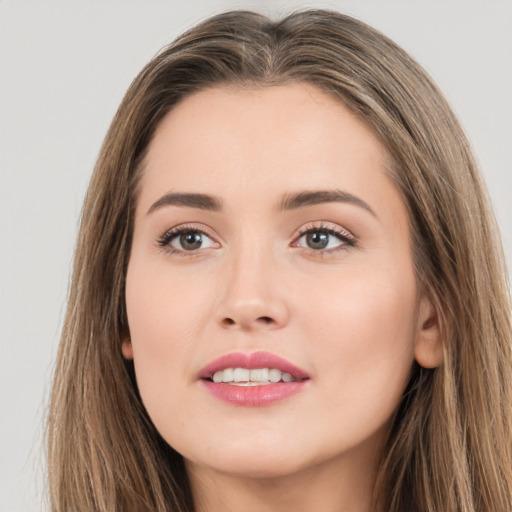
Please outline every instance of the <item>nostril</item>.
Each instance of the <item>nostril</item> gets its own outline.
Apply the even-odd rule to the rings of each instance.
[[[256,317],[255,322],[256,324],[265,325],[269,325],[274,323],[274,319],[268,316],[266,316]],[[235,326],[238,322],[233,319],[229,317],[225,317],[222,321],[222,324],[226,327]],[[243,328],[247,328],[249,324],[247,324],[242,320],[239,325]]]

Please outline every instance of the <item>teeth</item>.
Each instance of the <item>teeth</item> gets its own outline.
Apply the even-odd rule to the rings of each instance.
[[[216,372],[223,374],[222,377],[222,382],[232,382],[234,378],[234,372],[232,368],[227,368],[229,369],[226,369],[222,372]]]
[[[255,369],[235,368],[227,368],[226,370],[215,372],[212,377],[213,383],[227,383],[233,385],[246,386],[267,385],[271,383],[276,383],[281,381],[286,383],[296,381],[291,374],[276,369],[262,368]]]
[[[269,369],[265,368],[260,368],[262,369],[254,369],[250,370],[250,380],[254,382],[259,382],[268,381],[269,379]]]
[[[290,373],[283,373],[281,379],[282,377],[283,382],[292,382],[294,380]]]
[[[235,368],[234,370],[234,374],[233,378],[234,382],[246,382],[250,380],[250,371],[249,369],[241,368]]]
[[[276,369],[270,369],[269,372],[269,380],[274,383],[279,382],[281,379],[282,373],[280,370]]]

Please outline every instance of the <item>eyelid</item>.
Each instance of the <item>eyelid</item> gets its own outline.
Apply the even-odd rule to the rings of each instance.
[[[293,238],[292,247],[300,247],[298,244],[300,239],[309,232],[319,231],[323,231],[331,235],[338,237],[342,243],[337,248],[329,249],[317,250],[305,247],[304,249],[317,256],[328,255],[357,245],[357,240],[356,236],[346,229],[334,223],[323,221],[312,222],[305,225],[298,229]]]
[[[293,247],[299,247],[316,256],[328,255],[357,245],[357,239],[351,232],[337,224],[324,221],[306,223],[298,229],[293,236],[293,239],[290,245]],[[190,232],[194,232],[199,233],[209,238],[216,246],[215,248],[222,247],[216,236],[212,234],[210,228],[191,223],[187,223],[178,225],[166,230],[162,235],[157,238],[156,245],[168,253],[191,257],[196,256],[201,252],[212,247],[201,248],[194,250],[186,250],[173,247],[169,244],[183,233]],[[306,234],[314,231],[323,231],[333,236],[337,237],[340,241],[340,245],[334,248],[328,249],[315,249],[299,246],[300,239]]]
[[[176,254],[182,256],[187,256],[191,257],[197,255],[201,250],[210,249],[211,247],[200,248],[196,250],[187,250],[175,248],[170,245],[171,242],[182,234],[189,232],[195,232],[205,236],[212,240],[217,247],[213,248],[218,248],[221,244],[217,241],[217,237],[211,234],[210,230],[195,224],[181,224],[166,230],[162,235],[157,238],[156,243],[158,247],[159,247],[169,254]]]

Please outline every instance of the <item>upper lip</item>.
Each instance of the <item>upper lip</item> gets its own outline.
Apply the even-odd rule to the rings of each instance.
[[[208,379],[212,377],[215,372],[223,370],[227,368],[244,368],[248,369],[265,368],[274,368],[290,374],[295,380],[303,380],[309,378],[308,372],[294,365],[290,362],[272,353],[263,351],[250,353],[234,352],[222,356],[214,360],[208,364],[199,372],[199,379]]]

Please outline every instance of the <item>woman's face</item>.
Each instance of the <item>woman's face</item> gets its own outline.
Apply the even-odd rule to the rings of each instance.
[[[165,440],[184,456],[189,468],[248,476],[277,476],[323,465],[369,464],[375,457],[405,387],[415,355],[427,353],[432,341],[429,303],[419,300],[412,260],[407,212],[400,196],[385,172],[390,158],[370,129],[343,105],[308,84],[249,89],[230,87],[208,89],[186,98],[161,122],[149,147],[142,178],[126,285],[126,298],[130,335],[123,345],[124,357],[133,358],[140,395],[151,419]]]

